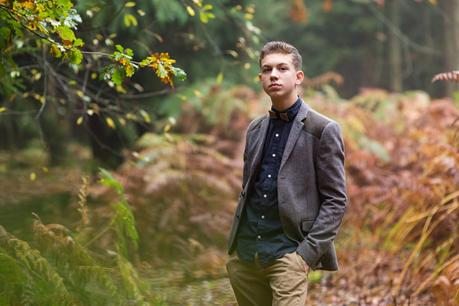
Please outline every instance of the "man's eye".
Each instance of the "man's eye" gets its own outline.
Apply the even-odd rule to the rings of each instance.
[[[285,71],[289,69],[286,67],[281,67],[280,70]]]

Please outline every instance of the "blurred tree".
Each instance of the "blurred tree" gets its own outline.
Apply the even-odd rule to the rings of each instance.
[[[388,47],[389,69],[390,69],[389,76],[390,76],[389,83],[389,89],[396,92],[401,92],[402,88],[402,78],[401,43],[399,37],[396,32],[400,27],[400,0],[388,0],[387,3],[388,18],[392,26],[392,27],[388,32]]]
[[[445,0],[441,2],[443,9],[445,13],[444,24],[444,32],[445,64],[445,70],[455,70],[459,69],[459,5],[458,1],[452,0]],[[446,83],[446,93],[450,96],[454,93],[452,92],[459,90],[459,85],[452,83]]]
[[[289,1],[290,5],[271,0],[254,0],[256,11],[254,23],[262,29],[262,42],[270,40],[286,40],[297,46],[303,54],[305,72],[310,77],[320,75],[328,71],[334,71],[344,76],[344,86],[338,90],[342,96],[353,96],[363,87],[381,87],[393,90],[425,89],[438,96],[445,94],[440,86],[431,87],[430,82],[432,75],[443,69],[444,48],[442,35],[437,35],[446,31],[442,21],[446,18],[445,8],[436,1],[424,0],[414,1],[410,0],[388,1],[381,0],[319,1]],[[449,66],[449,70],[455,69]]]
[[[126,146],[140,133],[152,127],[155,117],[155,106],[146,104],[158,100],[158,96],[174,92],[173,77],[184,78],[184,71],[175,67],[175,59],[171,59],[166,51],[171,52],[188,69],[198,76],[215,76],[229,59],[239,61],[252,52],[249,45],[257,36],[251,34],[257,29],[250,23],[243,1],[159,1],[143,2],[110,0],[101,5],[99,1],[78,1],[75,8],[70,0],[30,0],[24,1],[0,0],[0,51],[2,55],[0,95],[0,114],[2,119],[27,116],[33,125],[39,125],[32,134],[43,138],[50,153],[51,161],[56,163],[65,158],[65,144],[73,137],[92,144],[94,155],[105,161],[115,158],[108,164],[115,165],[120,161],[120,149]],[[26,145],[29,138],[21,135],[22,130],[15,120],[1,120],[0,127],[10,134],[0,145],[8,148]],[[152,68],[159,81],[151,78],[152,74],[140,67]],[[135,60],[134,50],[144,60]],[[134,103],[143,99],[146,103]],[[133,49],[122,47],[129,44]]]

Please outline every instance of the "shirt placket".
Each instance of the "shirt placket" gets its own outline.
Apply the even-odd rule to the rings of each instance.
[[[278,160],[281,157],[279,152],[280,148],[282,131],[282,124],[276,124],[273,130],[270,149],[268,159],[269,157],[269,164],[265,179],[267,183],[262,196],[262,201],[266,203],[267,202],[272,201],[272,193],[274,193],[273,186],[273,182],[276,178],[276,174],[275,171]],[[270,207],[267,205],[263,205],[264,210],[263,208],[259,213],[257,220],[257,231],[256,235],[257,247],[259,251],[258,242],[263,239],[262,233],[267,217]],[[258,250],[255,254],[255,257],[258,259],[259,253]]]

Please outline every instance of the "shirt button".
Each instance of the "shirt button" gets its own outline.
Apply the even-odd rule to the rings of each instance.
[[[267,194],[264,194],[263,197],[266,198],[267,198]]]
[[[265,216],[263,215],[262,214],[261,219],[265,219]]]
[[[261,235],[258,235],[257,238],[260,239],[261,239]]]
[[[273,176],[270,174],[269,173],[268,178],[271,178]]]
[[[276,132],[275,137],[279,137],[279,134],[277,133]]]
[[[275,157],[276,155],[277,154],[272,154],[272,157]]]

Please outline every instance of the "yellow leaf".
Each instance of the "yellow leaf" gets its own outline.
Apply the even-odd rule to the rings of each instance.
[[[135,114],[131,113],[127,113],[126,116],[127,119],[130,120],[137,120],[137,116]]]
[[[35,181],[37,177],[37,176],[35,172],[31,172],[33,173],[30,173],[30,179],[31,181]]]
[[[222,82],[224,77],[223,74],[223,73],[220,72],[217,76],[216,81],[216,82],[219,86]]]
[[[107,125],[111,128],[114,129],[116,129],[115,123],[113,119],[109,117],[107,117],[106,120]]]
[[[201,7],[202,5],[202,1],[200,0],[193,0],[193,1],[197,6]]]
[[[130,64],[126,66],[126,75],[127,77],[131,77],[134,73],[134,69],[133,65]]]
[[[77,125],[81,125],[83,121],[83,117],[81,115],[77,120],[77,122],[76,120]]]
[[[247,12],[244,16],[245,19],[248,20],[252,20],[254,16],[255,15],[248,13]]]
[[[191,16],[195,16],[195,12],[193,8],[191,6],[187,6],[186,8],[189,15]]]
[[[140,110],[140,113],[144,119],[145,122],[147,123],[151,123],[151,118],[148,113],[144,110]]]
[[[136,18],[136,17],[131,14],[127,14],[125,15],[124,16],[124,23],[126,27],[135,26],[135,28],[138,24],[138,22]]]
[[[171,125],[169,123],[165,125],[164,130],[165,133],[169,133],[167,132],[171,129]]]
[[[94,110],[90,109],[88,111],[87,109],[87,114],[91,116],[94,114]]]
[[[118,119],[120,123],[122,126],[126,126],[126,120],[124,118],[120,118]]]
[[[115,90],[119,93],[126,94],[127,92],[125,88],[121,85],[117,85],[115,88]]]
[[[48,173],[49,171],[50,170],[46,167],[42,167],[42,171],[45,173]]]
[[[128,1],[125,5],[125,7],[130,8],[136,6],[136,3],[131,1],[129,3]]]
[[[27,1],[22,2],[22,6],[25,8],[32,9],[34,6],[34,2],[29,0]]]
[[[0,113],[4,112],[8,109],[4,107],[0,107]]]
[[[198,97],[202,97],[202,93],[198,90],[194,90],[194,94]]]

